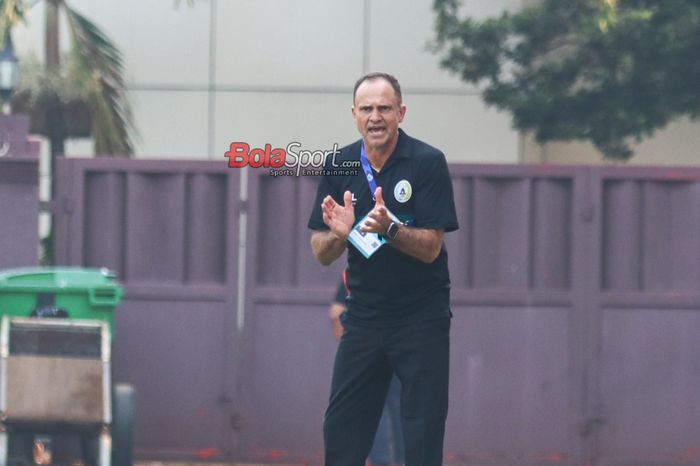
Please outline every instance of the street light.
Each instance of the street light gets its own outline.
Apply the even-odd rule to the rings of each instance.
[[[3,102],[2,109],[2,113],[6,115],[11,114],[11,108],[10,99],[13,92],[19,82],[19,65],[18,60],[14,52],[12,41],[9,29],[6,29],[4,37],[4,46],[0,53],[0,94]]]

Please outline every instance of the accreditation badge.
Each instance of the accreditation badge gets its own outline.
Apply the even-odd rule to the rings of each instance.
[[[361,232],[360,228],[365,222],[367,218],[367,215],[359,221],[351,231],[348,238],[351,244],[352,244],[362,253],[365,258],[368,258],[374,254],[379,248],[383,246],[386,241],[385,239],[376,233],[366,232]]]
[[[365,215],[355,226],[351,231],[348,237],[349,241],[362,253],[365,258],[369,258],[373,254],[386,243],[386,239],[378,234],[369,232],[361,232],[360,228],[365,222],[369,215]],[[387,209],[388,216],[395,222],[402,223],[392,212]]]

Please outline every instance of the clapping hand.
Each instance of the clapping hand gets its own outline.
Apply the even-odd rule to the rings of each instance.
[[[345,240],[348,236],[354,224],[355,220],[354,208],[352,204],[352,195],[350,191],[345,191],[343,198],[344,205],[338,204],[330,195],[325,197],[322,204],[323,221],[338,238]]]
[[[371,232],[384,235],[392,221],[383,199],[381,186],[375,190],[375,207],[369,212],[368,217],[364,223],[360,228],[360,232]]]

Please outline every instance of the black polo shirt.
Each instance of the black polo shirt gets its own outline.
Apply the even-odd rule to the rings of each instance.
[[[350,291],[345,319],[356,325],[379,326],[392,326],[450,316],[449,303],[450,284],[446,252],[444,244],[437,259],[429,265],[397,250],[387,243],[367,259],[348,241],[347,285]],[[417,228],[442,229],[448,232],[458,229],[451,181],[444,154],[437,149],[399,130],[399,139],[395,150],[379,172],[373,171],[377,186],[382,187],[383,198],[388,209],[403,222]],[[348,189],[353,195],[356,222],[360,220],[375,206],[363,169],[359,166],[357,176],[324,176],[321,180],[308,226],[312,230],[327,230],[328,226],[323,222],[321,204],[326,195],[331,195],[338,203],[343,204],[343,193]],[[336,159],[336,166],[347,160],[360,161],[361,140],[342,148]],[[332,169],[330,157],[325,168]]]

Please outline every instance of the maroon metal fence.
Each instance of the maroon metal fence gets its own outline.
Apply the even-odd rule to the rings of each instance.
[[[39,207],[38,194],[38,160],[29,158],[0,158],[0,269],[22,266],[36,265],[39,257],[38,243],[38,211]]]
[[[55,234],[56,258],[59,264],[111,268],[126,287],[125,301],[117,309],[113,352],[115,380],[132,383],[137,389],[136,436],[137,455],[162,459],[232,457],[236,444],[231,425],[235,388],[237,262],[238,248],[239,176],[217,162],[164,162],[95,159],[91,160],[60,160]]]
[[[700,170],[526,166],[455,166],[451,166],[461,229],[446,236],[453,284],[453,307],[451,403],[446,440],[446,462],[453,464],[700,464],[700,358],[700,243]],[[246,202],[239,199],[240,173],[213,162],[156,162],[101,160],[61,160],[56,245],[60,263],[114,268],[126,285],[127,299],[117,311],[115,376],[137,386],[137,450],[141,458],[200,458],[318,464],[321,460],[321,428],[335,346],[328,323],[327,306],[343,264],[326,268],[316,265],[309,249],[306,222],[314,198],[315,179],[270,176],[260,171],[250,171]]]
[[[38,226],[39,198],[38,194],[39,166],[38,156],[39,148],[37,142],[28,141],[29,117],[18,115],[8,116],[0,115],[0,269],[22,266],[37,265],[39,256]]]

